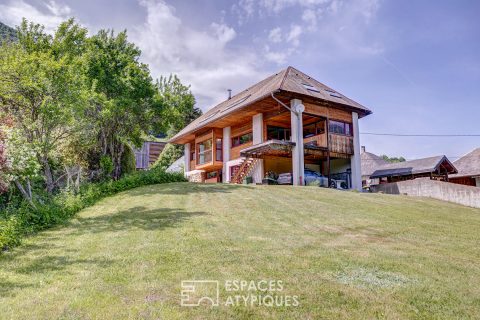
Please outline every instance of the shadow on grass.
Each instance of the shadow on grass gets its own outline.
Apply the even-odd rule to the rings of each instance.
[[[205,212],[187,212],[182,209],[172,209],[162,208],[150,210],[142,206],[138,206],[121,211],[111,215],[103,215],[85,218],[77,218],[78,223],[71,223],[66,230],[62,228],[62,238],[55,232],[50,233],[46,232],[41,235],[34,244],[26,244],[17,248],[13,251],[0,256],[0,268],[7,270],[14,275],[54,275],[58,273],[72,272],[70,267],[74,266],[83,265],[87,268],[105,268],[114,263],[114,260],[98,257],[83,259],[78,258],[78,251],[68,247],[68,243],[63,244],[61,239],[75,236],[94,233],[105,233],[136,229],[147,230],[159,230],[176,227],[191,217],[205,215]],[[0,280],[0,297],[9,296],[14,296],[18,290],[29,287],[35,287],[42,284],[37,283],[13,282],[7,277]]]
[[[129,196],[135,196],[154,195],[158,194],[173,195],[185,195],[197,193],[230,193],[234,192],[239,189],[251,188],[251,186],[244,185],[226,184],[219,183],[217,184],[211,184],[191,183],[186,182],[182,183],[173,183],[154,185],[146,186],[135,189],[128,191]]]
[[[113,232],[133,229],[152,230],[159,230],[176,227],[191,217],[205,215],[208,213],[202,212],[187,212],[182,209],[161,208],[153,209],[148,209],[142,206],[138,206],[114,213],[113,215],[104,215],[85,218],[77,218],[79,225],[74,228],[68,235],[77,235],[91,233]]]

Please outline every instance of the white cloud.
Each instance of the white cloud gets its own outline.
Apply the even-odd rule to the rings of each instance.
[[[72,12],[70,8],[66,5],[57,1],[51,1],[44,3],[43,7],[38,8],[22,0],[11,0],[4,4],[0,4],[0,20],[10,26],[16,26],[20,24],[23,17],[30,21],[44,25],[47,32],[52,33],[60,23],[69,18]]]
[[[287,42],[291,43],[292,45],[296,47],[298,46],[300,41],[299,39],[303,32],[303,30],[301,26],[299,25],[292,25],[290,30],[287,36],[286,37]]]
[[[277,27],[276,27],[269,32],[269,36],[268,37],[270,41],[274,43],[278,43],[282,41],[282,39],[281,28]]]
[[[264,56],[267,61],[275,63],[279,65],[281,65],[285,64],[289,55],[289,52],[279,51],[271,51],[270,47],[267,45],[264,50]]]
[[[303,11],[302,16],[302,20],[308,25],[308,29],[311,31],[315,30],[317,26],[317,13],[312,9],[307,9]]]
[[[259,70],[260,59],[251,49],[239,47],[230,48],[230,44],[236,35],[236,31],[231,27],[223,23],[213,23],[205,30],[194,29],[190,27],[176,15],[174,8],[163,1],[145,0],[139,3],[146,9],[147,14],[145,23],[134,30],[131,34],[134,41],[142,50],[142,59],[148,63],[154,77],[176,73],[185,84],[190,84],[199,106],[205,110],[227,97],[227,89],[231,88],[235,91],[242,90],[267,75]]]

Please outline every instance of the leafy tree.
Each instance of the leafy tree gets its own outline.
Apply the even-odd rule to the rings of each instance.
[[[3,126],[2,130],[5,134],[5,156],[8,160],[2,171],[0,171],[0,180],[13,182],[25,199],[34,207],[32,191],[30,180],[35,177],[40,169],[40,165],[37,160],[36,154],[36,150],[31,149],[31,145],[26,140],[22,133],[19,129]]]
[[[390,157],[386,155],[382,155],[381,157],[386,161],[390,163],[405,162],[406,160],[405,158],[400,156],[401,157]]]
[[[101,30],[98,34],[90,38],[88,42],[88,48],[85,59],[85,71],[88,84],[94,93],[92,100],[93,107],[87,115],[95,125],[101,156],[110,156],[113,166],[113,178],[118,179],[121,174],[121,160],[127,143],[131,143],[137,146],[141,144],[143,135],[149,128],[153,112],[152,107],[152,99],[154,92],[151,78],[147,65],[139,62],[140,50],[132,43],[128,42],[127,35],[125,31],[116,35],[111,31]]]
[[[157,123],[162,123],[161,131],[166,133],[170,137],[177,133],[192,121],[199,117],[203,113],[200,109],[195,107],[195,99],[188,86],[183,85],[180,80],[176,75],[171,75],[168,77],[161,77],[156,83],[155,105],[158,111],[157,115],[161,117]]]
[[[11,118],[19,130],[18,134],[22,136],[24,142],[24,146],[35,153],[38,163],[41,165],[47,191],[53,192],[55,185],[51,163],[58,154],[59,147],[63,142],[81,129],[83,123],[82,118],[88,95],[82,76],[79,72],[80,62],[79,49],[86,36],[86,30],[77,26],[72,19],[61,24],[54,36],[46,34],[43,27],[24,20],[18,30],[18,43],[4,43],[0,50],[0,116],[7,116]]]
[[[154,163],[153,168],[160,168],[164,170],[166,170],[169,166],[183,155],[183,146],[179,145],[169,144],[167,144],[162,151],[157,161]]]

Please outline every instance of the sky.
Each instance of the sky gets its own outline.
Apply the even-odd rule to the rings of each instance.
[[[199,107],[205,111],[227,98],[227,88],[238,92],[266,77],[291,65],[372,110],[373,114],[360,120],[360,132],[407,134],[480,134],[480,6],[480,1],[414,0],[409,1],[367,0],[246,0],[224,1],[219,0],[175,1],[151,0],[0,0],[0,21],[11,26],[18,25],[23,17],[42,24],[52,33],[60,22],[72,16],[92,33],[102,29],[127,30],[131,41],[135,42],[142,51],[142,61],[148,64],[154,78],[175,73],[186,84],[190,85]],[[453,161],[480,145],[480,137],[408,137],[374,136],[361,134],[361,143],[370,152],[404,157],[408,159],[444,154]]]

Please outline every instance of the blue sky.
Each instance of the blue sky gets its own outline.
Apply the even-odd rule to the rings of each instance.
[[[480,20],[477,16],[480,11],[480,1],[475,1],[299,0],[178,1],[142,0],[59,0],[51,1],[29,0],[0,0],[0,21],[14,26],[24,17],[44,24],[48,30],[53,30],[60,21],[72,16],[94,33],[101,28],[127,29],[131,38],[143,51],[143,60],[148,63],[155,77],[176,72],[185,83],[190,84],[199,105],[204,111],[226,98],[228,87],[237,92],[290,64],[373,110],[374,114],[361,120],[361,132],[416,134],[480,134]],[[453,160],[480,145],[480,137],[435,138],[370,136],[361,135],[361,143],[371,152],[405,157],[409,159],[446,153]]]

